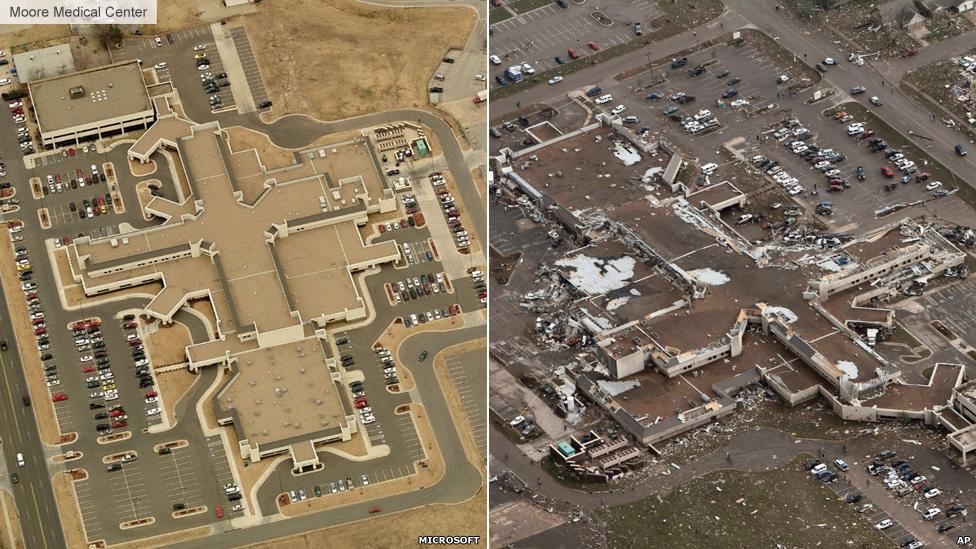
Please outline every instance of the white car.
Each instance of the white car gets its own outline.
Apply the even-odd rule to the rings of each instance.
[[[604,104],[608,103],[613,100],[613,98],[611,94],[606,94],[597,98],[595,101],[596,104]]]
[[[886,518],[876,524],[875,523],[875,528],[879,530],[884,530],[891,527],[893,524],[891,520]]]
[[[158,401],[158,397],[152,396],[154,397],[148,397],[145,399],[145,403],[148,404],[152,404],[157,402]]]
[[[165,62],[161,62],[154,65],[154,68],[158,70],[167,68],[167,63]]]
[[[501,65],[502,61],[497,55],[491,55],[489,58],[490,62],[495,65]]]
[[[926,185],[926,189],[930,191],[937,189],[941,187],[942,187],[942,183],[939,181],[935,181]]]
[[[95,398],[99,398],[104,396],[104,393],[101,391],[94,391],[90,393],[90,398],[95,399]]]
[[[560,76],[555,76],[549,80],[548,83],[549,85],[553,85],[558,83],[562,81],[564,77]]]
[[[521,66],[522,69],[525,73],[530,75],[535,74],[536,71],[532,65],[526,62],[523,62]]]
[[[155,415],[160,413],[160,409],[157,407],[153,407],[146,410],[146,415],[149,416]]]
[[[922,517],[926,520],[931,520],[940,514],[941,514],[941,510],[937,508],[931,508],[924,512]]]
[[[942,494],[940,490],[936,488],[932,488],[923,494],[926,499],[930,499],[938,496]]]
[[[701,166],[701,172],[706,175],[710,175],[716,171],[719,165],[713,163],[709,163]]]
[[[832,58],[828,57],[827,59],[826,57],[823,63],[826,65],[836,65],[838,64],[836,60]]]
[[[199,71],[205,71],[210,69],[210,65],[201,65],[197,67]]]
[[[521,424],[526,420],[523,416],[519,415],[514,418],[514,419],[510,421],[510,425],[514,427],[515,427]]]
[[[155,37],[154,40],[154,42],[157,47],[161,47],[163,45],[160,37]]]
[[[196,46],[193,48],[193,51],[202,51],[206,49],[207,47],[207,45],[205,44],[201,44]]]
[[[611,112],[612,115],[617,115],[625,111],[626,107],[623,105],[618,105],[612,109]]]
[[[80,362],[84,363],[86,362],[90,362],[94,359],[92,355],[85,355],[79,358]]]
[[[7,85],[11,83],[11,79],[7,78],[0,78],[0,85]]]

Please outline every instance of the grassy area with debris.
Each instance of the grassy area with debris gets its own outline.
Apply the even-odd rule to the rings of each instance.
[[[882,548],[891,546],[891,541],[853,511],[851,507],[820,482],[810,477],[801,465],[810,456],[801,456],[784,468],[758,474],[732,471],[715,472],[694,480],[662,498],[653,496],[632,504],[608,508],[598,513],[605,525],[607,546],[612,547],[667,547],[673,549],[709,547],[715,549],[750,547],[835,547]]]
[[[955,62],[951,60],[943,60],[915,70],[907,74],[901,81],[900,88],[907,93],[917,96],[924,95],[926,100],[939,104],[930,106],[930,110],[939,117],[943,117],[942,107],[963,122],[967,121],[969,117],[967,113],[971,110],[964,101],[958,101],[953,95],[954,85],[961,92],[966,93],[967,78],[962,72],[962,68]],[[969,56],[976,55],[976,50],[970,50],[962,55]],[[971,140],[974,135],[968,135]]]
[[[867,54],[878,52],[885,58],[899,57],[907,51],[919,48],[920,44],[907,33],[899,29],[878,28],[872,24],[872,13],[878,4],[875,0],[853,0],[836,7],[825,9],[825,2],[821,0],[783,0],[781,3],[791,15],[800,20],[812,32],[829,36],[834,43],[843,51],[855,51]],[[831,5],[839,3],[834,1]]]

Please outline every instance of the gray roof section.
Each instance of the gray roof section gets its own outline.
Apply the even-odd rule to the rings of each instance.
[[[71,49],[69,44],[61,44],[53,46],[24,52],[13,55],[13,62],[18,72],[18,79],[23,83],[54,77],[75,72],[76,68]]]

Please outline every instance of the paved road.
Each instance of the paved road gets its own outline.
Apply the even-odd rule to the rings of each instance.
[[[41,441],[32,410],[22,405],[22,396],[29,393],[10,321],[11,315],[5,299],[3,305],[3,316],[0,320],[0,338],[9,342],[9,349],[0,359],[0,433],[7,471],[19,473],[20,481],[17,485],[9,485],[9,475],[1,483],[12,491],[20,515],[23,538],[27,548],[66,548],[64,536],[58,514],[45,457],[47,449]],[[24,453],[26,467],[17,467],[15,459],[17,452]]]

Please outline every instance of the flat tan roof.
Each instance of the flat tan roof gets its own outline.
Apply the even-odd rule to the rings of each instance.
[[[254,445],[274,447],[276,443],[293,438],[306,438],[316,433],[337,429],[345,425],[345,410],[326,361],[326,355],[319,339],[314,337],[289,344],[245,352],[236,356],[237,374],[217,398],[223,410],[235,410],[237,417],[235,423],[241,435]]]
[[[31,98],[34,105],[42,133],[95,124],[101,121],[149,111],[153,109],[139,63],[134,60],[35,81],[28,84]],[[84,96],[72,99],[68,91],[77,87],[84,88]]]

